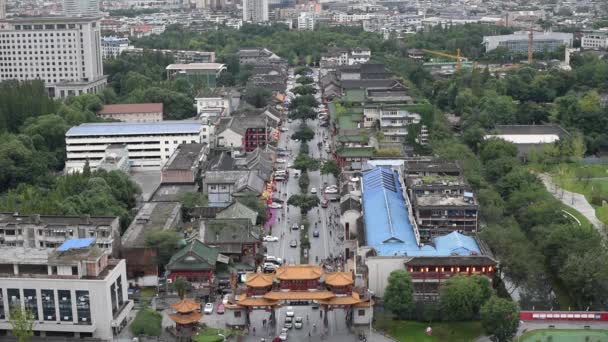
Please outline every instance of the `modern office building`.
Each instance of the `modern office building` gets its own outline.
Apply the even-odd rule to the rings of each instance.
[[[103,37],[101,42],[102,50],[102,55],[103,59],[114,59],[118,57],[124,51],[134,47],[129,46],[129,39],[125,37],[121,38],[115,37]]]
[[[596,31],[588,32],[584,33],[581,39],[581,47],[584,49],[592,49],[596,50],[608,48],[608,30],[602,30],[600,31]]]
[[[73,127],[66,133],[66,173],[81,171],[87,161],[92,169],[96,168],[104,156],[107,146],[113,144],[123,144],[127,146],[130,165],[131,169],[138,169],[159,170],[175,151],[180,144],[191,143],[200,143],[202,131],[200,122],[194,121],[164,121],[151,123],[88,123]]]
[[[246,22],[258,23],[259,22],[267,22],[269,19],[269,7],[268,0],[243,0],[243,21]]]
[[[108,254],[95,246],[95,238],[66,240],[62,245],[55,249],[26,248],[22,247],[0,247],[0,335],[9,336],[13,326],[9,321],[10,307],[18,306],[32,312],[35,322],[33,326],[34,336],[53,338],[93,338],[103,341],[112,341],[114,336],[126,325],[128,316],[133,307],[133,302],[127,298],[126,261],[109,258]]]
[[[62,244],[65,240],[77,238],[96,238],[96,246],[116,256],[120,245],[120,229],[118,217],[99,217],[87,215],[77,216],[31,215],[22,215],[18,213],[0,213],[0,247],[51,248],[55,248]]]
[[[529,31],[520,31],[510,35],[490,36],[484,36],[482,44],[485,46],[486,52],[491,51],[499,47],[507,48],[509,51],[521,53],[527,53],[529,40]],[[572,47],[574,37],[572,33],[552,32],[534,32],[533,37],[533,52],[540,52],[546,51],[553,52],[561,46]]]
[[[121,104],[105,105],[101,110],[97,112],[97,116],[104,119],[108,119],[117,120],[125,122],[159,122],[163,120],[163,103],[138,103],[136,104]]]
[[[45,82],[50,97],[61,98],[100,91],[105,88],[107,76],[103,76],[100,27],[98,18],[76,17],[69,18],[65,17],[22,17],[7,20],[0,23],[0,81],[12,79],[21,80],[30,80],[39,79]]]
[[[63,11],[65,16],[70,18],[75,17],[100,17],[100,5],[99,0],[63,0]]]

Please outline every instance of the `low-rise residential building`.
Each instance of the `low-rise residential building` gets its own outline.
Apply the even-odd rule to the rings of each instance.
[[[134,48],[134,47],[124,51],[128,54],[142,55],[144,51],[154,53],[161,53],[172,58],[174,62],[179,64],[198,63],[215,63],[215,52],[211,51],[180,50],[162,49],[152,49]]]
[[[209,118],[209,116],[205,116],[204,114],[213,109],[221,109],[222,116],[232,114],[238,107],[240,103],[240,93],[233,89],[218,89],[204,93],[199,94],[195,99],[195,101],[199,118]]]
[[[178,78],[184,78],[191,82],[201,82],[204,86],[212,88],[216,87],[218,79],[221,73],[227,70],[225,64],[215,63],[191,63],[187,64],[171,64],[166,67],[167,74],[167,78],[171,80]]]
[[[68,239],[85,238],[96,238],[95,245],[117,257],[120,246],[120,226],[118,217],[92,216],[88,215],[76,216],[59,216],[34,214],[30,215],[24,215],[17,213],[0,213],[0,246],[34,248],[55,248],[62,244]]]
[[[199,180],[202,164],[206,161],[208,153],[208,148],[207,144],[192,143],[188,144],[180,144],[173,154],[162,168],[161,173],[161,183],[178,184],[194,184]]]
[[[15,247],[0,247],[0,330],[5,332],[13,330],[9,309],[15,306],[26,309],[32,313],[35,322],[32,328],[34,334],[42,337],[83,338],[92,338],[102,341],[113,341],[115,336],[126,324],[134,303],[127,298],[126,261],[110,258],[108,253],[95,246],[95,238],[67,240],[55,249]]]
[[[239,65],[252,64],[266,64],[279,62],[283,59],[271,51],[265,48],[242,48],[237,53],[239,60]]]
[[[520,31],[510,35],[490,36],[484,36],[482,44],[485,46],[486,52],[491,51],[499,47],[503,47],[513,52],[524,53],[528,52],[529,35],[530,33],[526,31]],[[547,51],[552,52],[563,46],[568,48],[572,47],[574,38],[572,33],[554,32],[535,32],[533,35],[533,52],[540,52]]]
[[[297,19],[297,26],[298,30],[309,30],[311,31],[315,29],[316,19],[317,21],[318,14],[314,12],[304,12],[300,13]]]
[[[581,40],[581,47],[584,49],[592,49],[596,50],[608,48],[608,30],[601,31],[595,31],[583,33]]]
[[[159,122],[163,120],[163,103],[138,103],[134,104],[118,104],[104,105],[102,109],[97,112],[97,116],[104,119],[116,120],[126,122]]]
[[[121,55],[123,51],[124,51],[129,49],[133,47],[129,45],[129,39],[125,37],[126,38],[113,37],[102,37],[101,45],[102,51],[102,59],[114,59]]]
[[[201,142],[202,129],[200,121],[164,121],[162,122],[140,123],[86,123],[71,128],[66,134],[66,173],[81,171],[87,161],[92,169],[96,168],[104,157],[106,149],[109,145],[122,144],[127,146],[129,157],[130,167],[134,169],[154,169],[159,170],[175,151],[180,144]]]
[[[382,104],[379,105],[372,104],[364,106],[364,127],[369,128],[379,123],[380,130],[383,134],[385,141],[394,142],[402,142],[408,134],[408,127],[413,124],[419,124],[421,120],[421,115],[411,110],[416,108],[409,105],[387,104],[386,105]]]

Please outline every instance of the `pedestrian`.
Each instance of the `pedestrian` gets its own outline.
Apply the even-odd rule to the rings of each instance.
[[[307,322],[309,322],[309,316],[307,313],[306,318]]]
[[[323,312],[324,311],[320,310],[320,318],[323,318]]]
[[[252,330],[253,331],[253,335],[254,337],[256,333],[256,329],[254,326]]]
[[[267,323],[266,319],[263,319],[262,324],[263,322],[263,327],[267,326],[266,325],[266,321]]]
[[[281,218],[279,216],[278,218],[278,222],[280,223],[281,222]]]

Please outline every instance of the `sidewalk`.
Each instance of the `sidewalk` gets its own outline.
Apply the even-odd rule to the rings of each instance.
[[[538,175],[547,189],[553,196],[564,204],[576,210],[586,217],[601,235],[604,236],[605,234],[603,227],[603,223],[599,220],[595,214],[595,209],[593,208],[582,194],[574,193],[561,188],[554,183],[548,174],[543,173]]]

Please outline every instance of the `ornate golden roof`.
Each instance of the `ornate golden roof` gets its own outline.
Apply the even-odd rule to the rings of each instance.
[[[354,283],[352,273],[348,272],[326,272],[325,275],[325,282],[327,285],[336,286],[344,286],[351,285]]]
[[[187,313],[195,311],[198,311],[200,308],[200,304],[193,301],[194,300],[187,299],[183,299],[176,303],[170,306],[174,309],[179,313]]]
[[[319,279],[323,272],[320,266],[312,265],[290,265],[279,267],[276,271],[276,275],[277,279],[282,280],[306,280]]]

